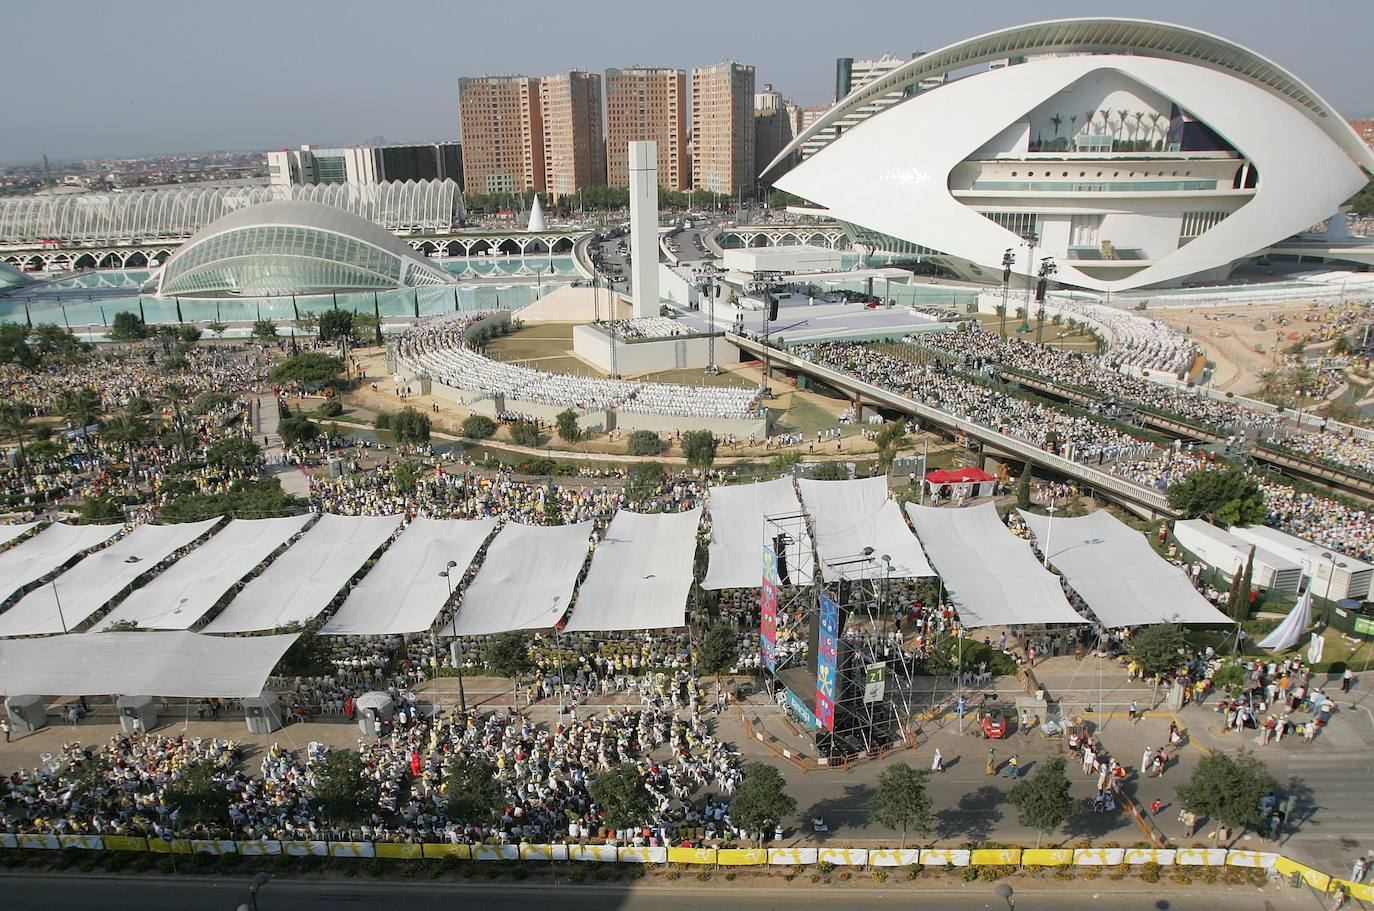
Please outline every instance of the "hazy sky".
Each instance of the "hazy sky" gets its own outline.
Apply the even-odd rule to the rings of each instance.
[[[1369,37],[1374,28],[1374,0],[1018,0],[859,0],[672,0],[514,0],[433,0],[429,3],[342,0],[279,2],[255,0],[120,0],[3,0],[0,72],[11,107],[0,118],[0,162],[156,153],[362,142],[379,135],[390,141],[455,138],[457,77],[490,73],[546,73],[638,64],[685,68],[731,59],[756,65],[756,76],[803,105],[829,102],[836,56],[908,55],[1008,25],[1063,16],[1135,15],[1199,27],[1251,47],[1293,71],[1348,116],[1374,112],[1374,87],[1369,76]]]

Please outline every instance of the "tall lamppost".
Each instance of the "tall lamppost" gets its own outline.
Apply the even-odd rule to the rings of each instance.
[[[1009,304],[1009,283],[1015,258],[1012,248],[1007,248],[1004,252],[1002,259],[1002,308],[999,321],[999,331],[1001,336],[1005,338],[1006,317]]]
[[[1045,301],[1049,279],[1057,273],[1057,266],[1052,257],[1044,257],[1041,262],[1036,290],[1036,297],[1039,304],[1036,337],[1037,344],[1041,344],[1043,340],[1043,327],[1045,316]]]
[[[260,872],[254,878],[249,887],[249,903],[238,905],[238,911],[258,911],[256,896],[259,890],[269,882],[272,878],[272,874],[267,872]]]
[[[1014,911],[1015,907],[1014,898],[1014,890],[1009,884],[1003,883],[999,883],[995,888],[995,893],[1006,901],[1009,911]]]
[[[708,365],[706,369],[707,374],[714,375],[719,373],[719,368],[716,361],[715,344],[716,329],[715,316],[715,305],[718,294],[718,276],[722,270],[713,264],[709,263],[701,269],[705,280],[703,287],[707,294],[708,308]]]
[[[452,657],[457,673],[460,702],[460,711],[466,713],[466,705],[463,675],[463,660],[461,642],[456,631],[456,608],[452,613]],[[437,574],[446,580],[448,587],[448,600],[452,601],[453,587],[451,572],[457,565],[455,561],[448,561],[446,568]]]
[[[1034,251],[1038,241],[1038,236],[1032,227],[1022,237],[1022,242],[1029,249],[1025,265],[1026,288],[1025,293],[1025,315],[1022,326],[1017,330],[1021,332],[1029,331],[1029,322],[1028,322],[1033,290],[1032,279],[1032,265],[1034,261]]]
[[[1045,508],[1049,516],[1047,526],[1042,558],[1042,565],[1048,569],[1048,558],[1050,554],[1050,547],[1052,532],[1053,515],[1058,509],[1052,504]]]

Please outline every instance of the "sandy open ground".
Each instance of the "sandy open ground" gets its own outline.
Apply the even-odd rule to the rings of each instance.
[[[1251,394],[1259,388],[1259,374],[1274,367],[1276,340],[1280,348],[1291,344],[1290,334],[1304,333],[1330,317],[1333,309],[1327,305],[1308,304],[1269,304],[1229,308],[1207,307],[1184,309],[1160,309],[1150,313],[1166,324],[1191,334],[1204,348],[1207,358],[1216,364],[1213,384],[1215,388],[1234,392],[1239,395]]]

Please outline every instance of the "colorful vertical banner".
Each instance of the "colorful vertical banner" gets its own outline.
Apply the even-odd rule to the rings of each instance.
[[[834,709],[837,692],[837,666],[839,625],[838,606],[830,599],[822,594],[820,601],[819,633],[817,649],[817,670],[816,715],[819,729],[834,731]]]
[[[777,611],[779,600],[780,584],[777,555],[770,547],[765,546],[763,552],[763,575],[760,593],[760,641],[761,657],[766,668],[771,672],[776,671],[777,659]]]

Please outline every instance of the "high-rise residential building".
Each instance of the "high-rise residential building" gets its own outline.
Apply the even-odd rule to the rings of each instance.
[[[545,146],[538,81],[525,75],[462,77],[458,85],[462,155],[465,189],[477,193],[522,192],[529,189],[546,190]]]
[[[460,144],[454,142],[402,145],[363,146],[327,149],[303,145],[298,149],[284,149],[266,153],[269,181],[273,186],[311,185],[337,183],[363,184],[448,179],[463,184]]]
[[[553,200],[587,186],[606,185],[606,149],[603,137],[601,111],[601,78],[599,74],[572,71],[540,78],[539,89],[544,135],[545,169],[545,187]]]
[[[856,59],[847,57],[837,58],[833,103],[837,103],[853,92],[867,85],[906,63],[909,59],[888,55],[875,59]],[[849,112],[835,125],[822,131],[802,144],[801,155],[803,159],[809,158],[844,132],[882,110],[899,102],[913,93],[913,88],[904,88],[882,95]],[[769,161],[760,161],[760,167],[766,167]],[[920,56],[918,51],[913,57]]]
[[[763,91],[754,94],[754,116],[756,140],[756,163],[760,169],[773,160],[795,137],[799,131],[802,112],[795,104],[773,89],[772,84],[765,84]],[[778,168],[779,174],[786,168]]]
[[[683,70],[633,67],[621,69],[608,69],[605,74],[606,106],[607,184],[613,187],[629,187],[628,142],[651,141],[657,143],[657,174],[661,186],[676,191],[687,190],[691,180],[686,113],[686,75]]]
[[[1374,118],[1353,118],[1348,121],[1355,131],[1367,145],[1374,147]]]
[[[713,66],[693,69],[691,73],[692,175],[694,188],[722,194],[748,196],[753,194],[756,175],[755,137],[753,112],[755,73],[754,66],[727,61]]]

